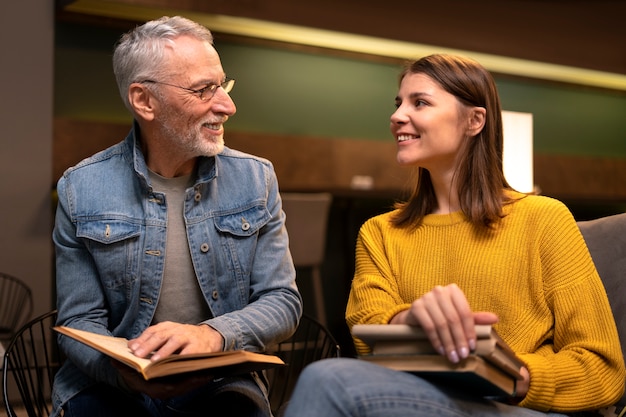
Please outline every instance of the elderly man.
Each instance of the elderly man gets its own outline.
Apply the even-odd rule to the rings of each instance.
[[[224,122],[237,111],[229,94],[235,81],[226,77],[209,30],[182,17],[166,17],[143,24],[121,38],[113,55],[114,70],[122,98],[135,120],[126,140],[89,158],[66,171],[58,184],[59,203],[53,237],[56,249],[58,324],[129,339],[129,347],[136,356],[157,359],[175,353],[185,354],[240,349],[258,351],[293,334],[302,311],[275,172],[269,161],[224,147]],[[71,339],[59,336],[60,347],[68,359],[57,374],[53,391],[54,415],[76,416],[135,415],[159,416],[202,415],[270,416],[266,384],[262,374],[256,373],[220,378],[197,374],[149,382],[101,354]]]

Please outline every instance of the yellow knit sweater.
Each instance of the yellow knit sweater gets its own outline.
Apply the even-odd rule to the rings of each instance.
[[[464,292],[473,311],[493,311],[500,317],[496,329],[525,363],[531,375],[530,389],[521,406],[544,411],[551,410],[565,412],[602,408],[615,403],[624,391],[625,369],[614,319],[603,287],[580,232],[568,209],[560,202],[546,197],[528,196],[505,207],[505,216],[494,231],[477,231],[460,212],[444,215],[428,215],[417,229],[392,227],[390,221],[393,211],[370,219],[361,227],[356,248],[356,268],[346,312],[348,326],[360,323],[388,323],[395,314],[408,308],[411,302],[438,285],[457,284]],[[358,353],[366,353],[368,347],[355,338]]]

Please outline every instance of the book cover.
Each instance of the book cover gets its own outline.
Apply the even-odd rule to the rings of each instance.
[[[363,324],[353,326],[352,334],[367,344],[374,355],[410,355],[425,354],[432,355],[437,354],[422,328],[416,326],[393,324]],[[517,379],[521,379],[520,369],[523,365],[512,350],[497,333],[491,325],[476,325],[475,329],[477,340],[475,349],[471,353],[481,357]]]
[[[490,325],[477,325],[475,329],[477,338],[476,348],[471,352],[469,357],[455,364],[436,352],[423,330],[416,326],[391,324],[371,325],[364,324],[352,326],[352,334],[367,344],[371,350],[371,354],[358,356],[361,359],[397,370],[415,373],[430,379],[444,381],[448,384],[463,384],[464,388],[485,396],[514,396],[516,381],[522,379],[521,370],[523,364],[511,349]]]
[[[214,370],[216,376],[220,376],[241,374],[284,365],[283,361],[277,356],[251,352],[241,350],[183,355],[174,354],[154,362],[147,358],[141,358],[134,355],[127,346],[128,340],[124,338],[98,334],[82,330],[57,325],[54,330],[89,346],[117,360],[138,371],[146,380],[181,373],[210,369]]]
[[[421,327],[417,326],[402,324],[357,324],[352,327],[352,334],[362,340],[369,345],[375,342],[385,340],[428,340],[424,331]],[[475,325],[475,330],[477,339],[487,338],[491,336],[493,327],[490,325]]]
[[[486,397],[510,397],[515,395],[516,389],[516,378],[500,370],[479,356],[472,355],[455,364],[451,363],[447,358],[437,354],[421,354],[419,355],[365,355],[358,358],[392,369],[413,373],[431,381],[462,389]]]

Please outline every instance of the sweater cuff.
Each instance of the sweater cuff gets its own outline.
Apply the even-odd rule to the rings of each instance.
[[[403,311],[407,310],[410,308],[411,304],[403,304],[395,306],[394,307],[394,308],[386,312],[382,317],[382,323],[380,324],[389,324],[393,317],[399,313]]]
[[[519,402],[519,406],[530,408],[545,412],[549,411],[552,407],[552,401],[555,395],[555,387],[553,373],[548,360],[540,355],[526,354],[517,355],[524,363],[530,374],[530,385],[526,396]]]

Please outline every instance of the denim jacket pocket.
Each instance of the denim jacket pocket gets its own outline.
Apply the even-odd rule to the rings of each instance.
[[[221,232],[240,237],[245,237],[255,235],[271,218],[271,213],[262,205],[257,205],[250,208],[236,212],[230,212],[226,214],[222,214],[218,213],[215,218],[215,227]]]
[[[100,279],[105,288],[109,290],[131,285],[137,278],[141,256],[140,251],[143,230],[142,225],[125,220],[113,219],[98,219],[96,220],[79,220],[76,226],[77,237],[82,238],[92,254],[92,258],[96,264]],[[124,273],[120,275],[120,265],[124,265],[123,269]]]
[[[126,221],[122,220],[100,219],[102,220],[84,221],[77,222],[77,237],[86,238],[104,244],[109,244],[119,242],[129,238],[135,237],[139,235],[142,229],[139,225]]]
[[[239,290],[241,300],[247,300],[249,292],[249,279],[257,247],[259,232],[271,219],[271,215],[264,205],[258,205],[235,212],[220,213],[214,218],[215,226],[221,236],[220,245],[223,250],[221,260],[226,268],[234,274],[232,277],[226,276],[218,276],[219,285],[223,288],[236,284]]]

